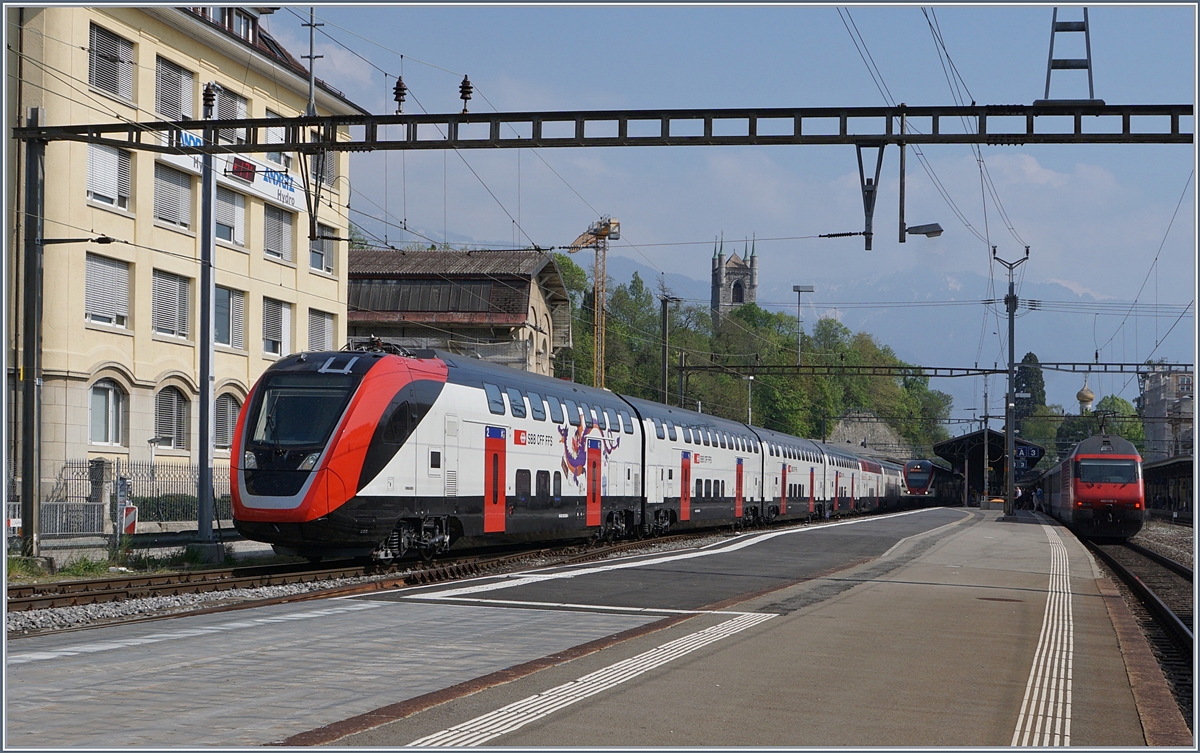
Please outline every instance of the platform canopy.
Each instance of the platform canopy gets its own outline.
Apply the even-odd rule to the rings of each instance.
[[[999,494],[1003,491],[1005,464],[1005,436],[1003,432],[989,429],[958,436],[933,445],[934,453],[949,462],[954,470],[964,472],[969,490],[986,490],[990,493]],[[1040,470],[1034,470],[1045,454],[1044,447],[1019,438],[1014,438],[1015,476],[1018,485],[1036,477]],[[985,477],[988,483],[984,484]]]

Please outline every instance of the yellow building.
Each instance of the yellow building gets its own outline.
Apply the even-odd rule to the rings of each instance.
[[[43,500],[60,493],[64,464],[91,459],[193,463],[198,460],[200,159],[189,155],[118,149],[71,141],[52,141],[46,145],[42,349],[41,487]],[[215,118],[302,116],[309,102],[308,70],[259,24],[272,8],[71,7],[8,8],[8,124],[23,125],[31,107],[41,108],[43,126],[200,119],[205,86],[216,85]],[[227,465],[234,419],[252,384],[273,361],[295,351],[340,348],[346,333],[347,242],[311,240],[298,155],[281,153],[234,154],[245,134],[232,128],[219,134],[232,153],[215,157],[215,441],[217,465]],[[29,333],[22,332],[25,146],[10,139],[8,153],[8,322],[10,468],[20,473],[21,361]],[[318,214],[320,235],[348,238],[348,154],[307,157],[325,191]],[[318,81],[315,104],[319,115],[363,113],[340,93]],[[53,243],[54,239],[115,238],[112,244]],[[266,138],[283,141],[282,129]]]

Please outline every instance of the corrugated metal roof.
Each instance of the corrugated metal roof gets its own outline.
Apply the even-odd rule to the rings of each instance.
[[[554,260],[550,254],[535,250],[474,250],[470,251],[442,250],[403,251],[387,249],[350,249],[348,259],[350,277],[421,276],[493,276],[508,275],[530,278]]]

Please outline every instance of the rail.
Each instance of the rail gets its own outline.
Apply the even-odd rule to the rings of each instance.
[[[1172,637],[1190,655],[1193,649],[1194,642],[1192,630],[1180,617],[1142,578],[1104,547],[1087,541],[1088,548],[1103,561],[1126,583],[1137,598]],[[1124,545],[1120,545],[1130,551],[1137,551]],[[1186,567],[1173,563],[1182,569]],[[1176,568],[1168,568],[1174,572]]]

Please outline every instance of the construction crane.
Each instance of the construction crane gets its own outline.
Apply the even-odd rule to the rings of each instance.
[[[594,321],[593,374],[593,387],[604,388],[606,284],[606,257],[608,240],[620,240],[620,221],[604,215],[599,221],[591,223],[588,229],[567,247],[568,253],[575,253],[588,248],[595,249],[593,317]]]

